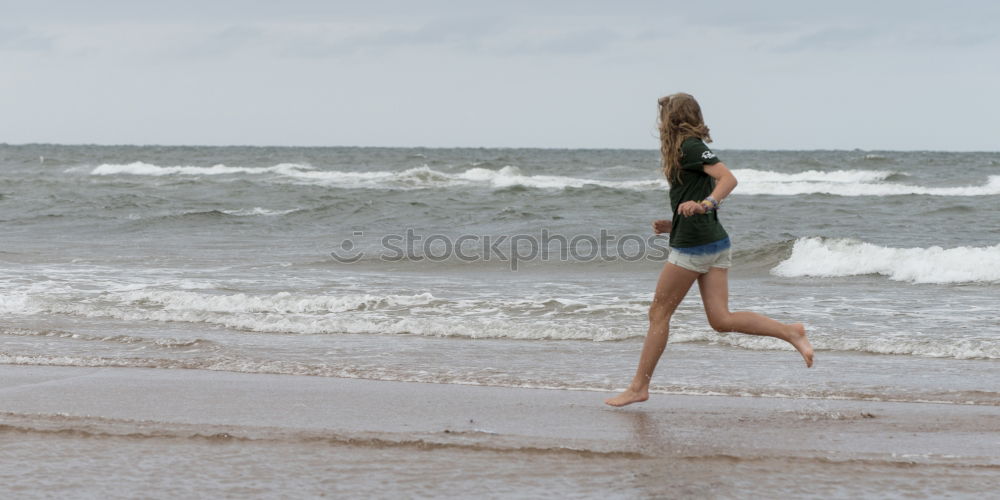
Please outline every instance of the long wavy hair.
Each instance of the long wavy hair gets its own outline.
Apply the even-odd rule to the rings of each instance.
[[[708,143],[712,142],[708,128],[705,124],[699,104],[692,95],[685,93],[677,93],[659,98],[659,113],[658,126],[661,144],[661,163],[664,175],[670,183],[680,182],[680,147],[684,140],[691,137],[698,138]]]

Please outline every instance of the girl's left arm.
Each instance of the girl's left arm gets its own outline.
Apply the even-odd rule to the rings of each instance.
[[[703,168],[705,173],[712,177],[716,180],[716,185],[711,194],[712,198],[721,203],[733,190],[737,186],[738,182],[733,173],[728,169],[724,163],[720,162],[712,165],[705,165]],[[706,213],[706,207],[698,201],[689,201],[681,204],[677,209],[682,215],[687,216]]]
[[[711,194],[714,199],[720,202],[734,190],[738,183],[737,179],[732,172],[728,169],[724,163],[720,162],[719,163],[704,166],[704,172],[716,180],[716,185]]]

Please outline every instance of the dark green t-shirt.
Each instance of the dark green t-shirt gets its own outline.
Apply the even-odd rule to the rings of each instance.
[[[715,179],[704,172],[704,166],[719,163],[719,159],[700,138],[687,138],[681,143],[680,173],[679,182],[671,182],[669,195],[673,213],[670,246],[676,248],[688,248],[716,242],[729,237],[719,221],[717,211],[685,217],[677,212],[678,205],[687,201],[702,201],[710,195],[715,186]]]

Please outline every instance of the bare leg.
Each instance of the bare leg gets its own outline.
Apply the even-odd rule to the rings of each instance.
[[[719,332],[734,332],[779,338],[792,344],[804,359],[808,368],[813,365],[813,349],[805,333],[804,327],[801,323],[785,324],[753,312],[730,312],[728,306],[728,270],[721,268],[711,268],[709,272],[700,276],[698,280],[701,294],[710,325]]]
[[[628,389],[618,396],[605,400],[606,404],[613,406],[621,406],[647,400],[649,383],[656,366],[667,344],[670,318],[694,282],[699,277],[698,273],[667,263],[661,272],[649,313],[649,327],[636,373]]]

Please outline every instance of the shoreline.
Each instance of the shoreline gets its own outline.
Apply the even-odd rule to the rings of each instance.
[[[386,381],[291,375],[251,374],[221,371],[0,365],[0,422],[58,415],[72,428],[73,418],[142,423],[147,428],[154,424],[230,428],[235,432],[263,428],[348,435],[438,436],[445,442],[460,433],[484,442],[500,438],[523,445],[535,443],[576,444],[589,451],[635,452],[660,426],[699,437],[685,441],[685,448],[714,449],[735,457],[789,456],[841,457],[944,456],[980,464],[1000,466],[1000,407],[932,402],[900,402],[717,395],[655,394],[646,402],[615,409],[602,404],[610,392]],[[835,446],[801,445],[809,433],[824,433]],[[954,425],[928,428],[927,421],[950,422]],[[635,429],[639,423],[650,428]],[[652,456],[669,454],[660,450]]]
[[[42,496],[88,493],[93,495],[167,497],[198,495],[323,496],[329,494],[391,496],[452,496],[477,492],[487,496],[546,497],[638,496],[757,497],[779,494],[848,497],[873,493],[892,496],[949,494],[968,497],[990,488],[1000,474],[1000,409],[994,406],[658,394],[646,402],[618,409],[605,406],[606,392],[515,388],[189,370],[0,365],[0,460],[13,466],[0,471],[0,479],[17,492]],[[251,474],[255,481],[233,483],[233,478]]]

